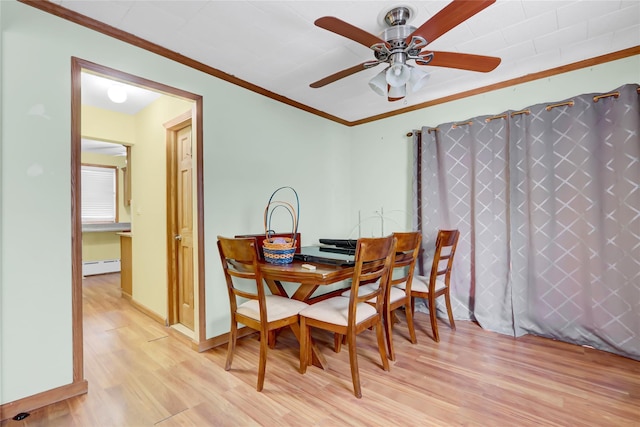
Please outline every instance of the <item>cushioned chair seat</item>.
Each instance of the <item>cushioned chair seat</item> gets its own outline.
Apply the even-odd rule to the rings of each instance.
[[[267,321],[271,322],[298,314],[302,310],[309,306],[309,305],[301,301],[291,299],[284,297],[272,295],[267,295],[265,298],[267,309]],[[257,300],[249,300],[238,306],[237,313],[259,321],[260,320],[259,301]]]
[[[349,300],[348,298],[335,297],[312,305],[302,310],[299,314],[306,317],[338,325],[347,326],[348,322]],[[376,315],[376,308],[366,303],[358,303],[356,313],[356,323],[360,323],[368,318]]]
[[[429,293],[429,277],[425,276],[415,275],[412,282],[412,290],[416,292],[420,292]],[[439,279],[436,279],[436,283],[435,290],[436,293],[446,288],[446,283]],[[394,286],[396,286],[401,289],[405,289],[406,285],[406,282]]]

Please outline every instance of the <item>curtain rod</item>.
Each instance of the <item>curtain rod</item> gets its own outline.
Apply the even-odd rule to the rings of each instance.
[[[499,115],[487,118],[486,120],[485,118],[485,122],[488,123],[494,120],[503,118],[507,118],[507,114],[501,114],[503,115]]]
[[[576,103],[572,100],[565,102],[547,105],[546,110],[549,111],[554,108],[558,107],[565,106],[573,107],[575,104]]]
[[[452,126],[453,129],[463,126],[467,125],[470,126],[473,124],[473,121],[469,120],[471,121],[456,123],[455,122]]]
[[[618,98],[621,94],[617,91],[605,94],[593,96],[593,102],[596,103],[601,99],[611,97]],[[546,110],[549,111],[554,108],[562,106],[574,106],[575,102],[572,100],[564,102],[555,104],[547,105]],[[509,116],[513,117],[517,115],[523,114],[530,115],[530,110],[528,109],[512,112]],[[507,114],[503,114],[495,116],[485,119],[485,122],[489,122],[496,119],[507,118]],[[454,128],[459,127],[465,125],[471,125],[473,121],[468,121],[470,122],[455,123],[451,126]],[[429,128],[428,133],[434,132],[439,130],[439,128]],[[413,132],[408,132],[405,136],[410,137],[414,135]],[[636,88],[636,92],[640,94],[640,87]]]
[[[610,97],[618,98],[620,94],[618,91],[607,94],[595,96],[593,97],[593,101],[594,103],[598,102],[599,99]]]
[[[530,110],[528,109],[524,109],[526,110],[522,110],[511,113],[511,117],[513,117],[517,115],[524,114],[528,115],[530,114]]]

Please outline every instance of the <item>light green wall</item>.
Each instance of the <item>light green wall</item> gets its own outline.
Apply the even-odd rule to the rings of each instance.
[[[0,400],[0,404],[4,403],[3,390],[5,384],[3,370],[3,362],[4,356],[2,350],[4,347],[2,338],[4,331],[4,310],[2,310],[4,303],[3,293],[4,295],[3,282],[4,272],[3,267],[4,259],[3,254],[5,250],[4,237],[4,222],[0,216],[0,311]],[[4,199],[2,195],[6,182],[5,175],[3,171],[4,158],[3,153],[3,135],[2,133],[4,116],[1,107],[4,103],[3,91],[2,87],[4,79],[2,78],[3,74],[2,68],[0,66],[0,157],[0,190],[3,190],[0,194],[0,213],[4,213]],[[2,8],[0,4],[0,59],[4,58],[4,36],[2,14]]]
[[[0,404],[69,384],[72,380],[71,318],[70,63],[74,56],[198,94],[203,95],[205,249],[206,337],[217,336],[228,331],[228,302],[216,247],[216,236],[263,232],[262,213],[273,189],[291,184],[300,194],[302,244],[313,244],[321,237],[344,237],[357,227],[358,210],[364,217],[381,208],[399,224],[393,227],[407,227],[410,202],[411,147],[405,133],[424,124],[431,125],[533,104],[535,99],[551,101],[564,98],[566,80],[551,79],[451,103],[352,128],[345,127],[298,110],[13,1],[1,1],[0,6],[1,34],[2,135],[1,258],[2,299]],[[605,90],[638,80],[638,57],[592,68],[593,73],[570,74],[568,81],[584,81],[578,92]],[[157,204],[142,197],[142,215],[156,215]]]
[[[12,2],[0,2],[0,16],[3,34],[2,43],[2,214],[2,383],[0,389],[3,403],[70,383],[72,376],[71,285],[70,156],[70,56],[59,54],[59,40],[39,34],[48,23],[29,18],[32,14],[15,13],[27,8]],[[61,42],[71,45],[72,41],[68,39]]]

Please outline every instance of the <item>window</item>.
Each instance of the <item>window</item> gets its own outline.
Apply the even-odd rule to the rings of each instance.
[[[112,166],[81,165],[81,177],[82,223],[93,223],[116,222],[117,178],[117,168]]]

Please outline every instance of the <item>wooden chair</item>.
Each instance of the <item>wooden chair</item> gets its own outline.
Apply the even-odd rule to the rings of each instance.
[[[346,335],[349,348],[350,365],[355,397],[362,397],[358,368],[356,346],[356,335],[370,328],[375,327],[379,350],[384,371],[389,371],[389,365],[386,354],[384,334],[382,322],[383,314],[383,302],[393,255],[395,251],[395,239],[392,235],[381,238],[362,238],[358,240],[356,248],[354,272],[351,287],[351,296],[347,298],[339,296],[328,299],[309,306],[300,312],[300,340],[301,344],[300,357],[300,371],[304,374],[311,359],[311,327],[327,330],[335,334]],[[361,283],[376,282],[380,285],[372,288],[370,292],[358,292]],[[372,298],[376,301],[374,305],[366,303]]]
[[[411,303],[411,312],[415,313],[414,308],[415,298],[422,298],[427,299],[434,340],[439,343],[439,338],[436,313],[436,299],[444,294],[448,316],[451,328],[455,331],[455,324],[453,316],[450,298],[450,279],[453,261],[460,233],[458,230],[439,230],[436,242],[436,246],[432,264],[431,272],[429,277],[425,276],[415,275],[410,289]],[[399,283],[398,287],[403,288],[403,285]]]
[[[218,236],[218,247],[229,294],[231,314],[231,324],[229,342],[225,370],[230,370],[235,349],[239,322],[260,332],[260,351],[257,390],[263,390],[266,365],[269,332],[280,328],[298,323],[299,319],[298,313],[309,304],[281,296],[265,294],[264,285],[258,262],[259,256],[255,238],[227,238]],[[248,299],[238,305],[237,297]],[[243,287],[235,287],[241,283]]]
[[[387,348],[389,360],[395,360],[395,352],[393,344],[392,330],[395,322],[394,311],[404,306],[406,315],[408,329],[412,343],[417,343],[414,325],[410,291],[415,268],[421,245],[421,232],[397,232],[392,234],[396,239],[396,248],[392,260],[392,266],[384,300],[384,324],[386,331]],[[335,351],[339,353],[342,341],[341,337],[336,337],[335,343]],[[360,292],[366,291],[376,284],[366,284],[359,288]],[[345,297],[350,297],[351,289],[341,294]],[[373,299],[368,303],[376,303]]]

